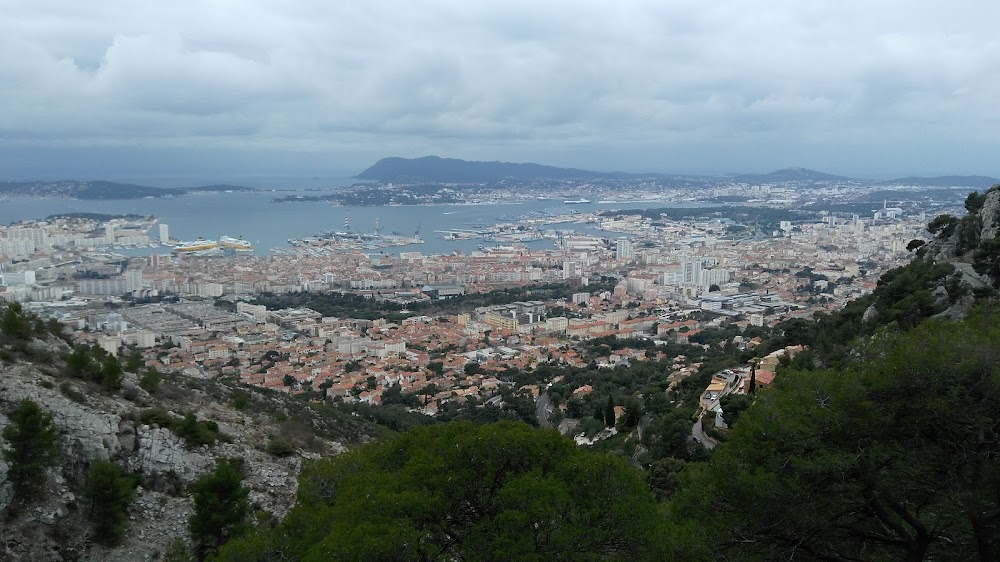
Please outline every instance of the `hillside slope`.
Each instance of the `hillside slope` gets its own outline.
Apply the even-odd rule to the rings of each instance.
[[[71,348],[59,338],[19,340],[0,333],[0,430],[12,424],[11,413],[26,399],[51,416],[58,434],[58,455],[54,466],[46,469],[39,494],[26,498],[14,496],[9,464],[0,458],[0,517],[4,531],[0,545],[0,560],[78,560],[111,561],[155,560],[178,540],[189,543],[187,521],[193,510],[188,488],[198,477],[212,470],[222,458],[243,459],[244,483],[257,518],[282,518],[294,501],[297,476],[304,458],[316,458],[344,451],[347,440],[367,440],[378,429],[363,422],[325,419],[306,403],[284,395],[167,373],[151,392],[143,389],[136,374],[125,373],[118,390],[109,391],[90,381],[70,376],[64,359]],[[95,461],[109,460],[139,482],[128,512],[128,523],[123,542],[113,549],[95,545],[83,491],[88,469]],[[187,416],[199,427],[217,427],[220,439],[211,443],[193,443],[178,429]],[[0,449],[9,446],[0,438]]]

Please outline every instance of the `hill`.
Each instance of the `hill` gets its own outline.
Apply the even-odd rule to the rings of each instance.
[[[426,156],[421,158],[409,159],[398,157],[389,157],[381,159],[372,166],[360,173],[356,178],[386,182],[488,183],[496,182],[505,179],[529,180],[534,179],[574,179],[624,177],[630,175],[622,173],[605,173],[569,168],[562,168],[531,163],[515,163],[495,161],[472,161],[434,156]]]
[[[253,188],[228,185],[217,185],[177,188],[162,188],[101,180],[84,181],[72,180],[62,180],[60,181],[40,181],[0,182],[0,195],[7,195],[25,197],[62,197],[86,200],[119,200],[170,197],[198,192],[243,191],[253,191]]]
[[[735,178],[739,181],[769,183],[790,182],[811,183],[849,180],[850,178],[843,176],[834,175],[799,167],[791,167],[764,174],[748,174],[740,175]]]
[[[282,518],[294,502],[297,476],[304,459],[338,453],[351,444],[367,440],[387,430],[356,415],[278,393],[221,380],[200,379],[139,366],[124,356],[121,362],[100,350],[67,345],[58,322],[45,323],[22,312],[16,304],[0,307],[0,520],[5,535],[0,544],[0,560],[93,560],[110,561],[157,560],[173,545],[189,543],[187,518],[192,514],[191,494],[195,483],[229,457],[242,459],[243,483],[256,518]],[[121,542],[108,546],[96,541],[88,474],[107,460],[124,474],[132,492]],[[28,495],[19,491],[15,469],[20,457],[14,453],[18,411],[26,401],[34,405],[55,429],[55,459],[34,469],[36,488]]]

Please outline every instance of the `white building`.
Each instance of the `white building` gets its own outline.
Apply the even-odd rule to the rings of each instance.
[[[0,275],[0,286],[31,285],[36,284],[36,278],[35,271],[26,271],[22,272],[5,272]]]
[[[619,238],[616,242],[616,259],[620,261],[630,261],[636,258],[632,241],[626,238]]]

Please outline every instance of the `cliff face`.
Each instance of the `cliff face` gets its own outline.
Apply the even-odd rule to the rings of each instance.
[[[266,444],[279,431],[272,416],[247,410],[237,411],[210,393],[184,386],[183,381],[167,384],[153,396],[138,387],[135,375],[126,375],[120,395],[101,392],[84,382],[63,377],[60,366],[22,362],[0,364],[0,428],[10,423],[7,415],[24,399],[32,400],[51,416],[59,434],[59,461],[46,472],[43,492],[25,502],[13,499],[12,486],[7,480],[8,467],[0,457],[0,547],[0,559],[38,561],[75,559],[109,561],[156,560],[176,539],[189,540],[186,526],[192,507],[185,488],[199,476],[213,469],[221,458],[244,458],[244,486],[250,489],[249,500],[259,511],[281,519],[293,502],[299,469],[305,452],[281,458],[266,453]],[[90,543],[86,503],[79,495],[91,462],[109,459],[130,474],[138,476],[141,483],[129,512],[129,524],[122,545],[110,550]],[[143,424],[136,413],[153,405],[174,412],[195,412],[199,420],[214,420],[230,442],[191,448],[170,429]],[[316,449],[332,454],[344,449],[338,442],[318,442]],[[61,341],[36,342],[31,345],[49,345],[54,355],[68,350]]]

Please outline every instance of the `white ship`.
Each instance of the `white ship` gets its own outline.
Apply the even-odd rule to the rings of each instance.
[[[218,243],[221,248],[234,250],[238,252],[250,252],[254,250],[250,242],[245,240],[240,237],[236,238],[228,236],[222,236]]]
[[[202,238],[198,238],[196,241],[190,242],[182,242],[174,247],[174,251],[181,253],[200,252],[217,249],[218,245],[214,240],[206,240]]]
[[[583,198],[579,198],[581,199],[573,200],[566,200],[565,199],[564,204],[588,204],[592,202],[593,201]]]

